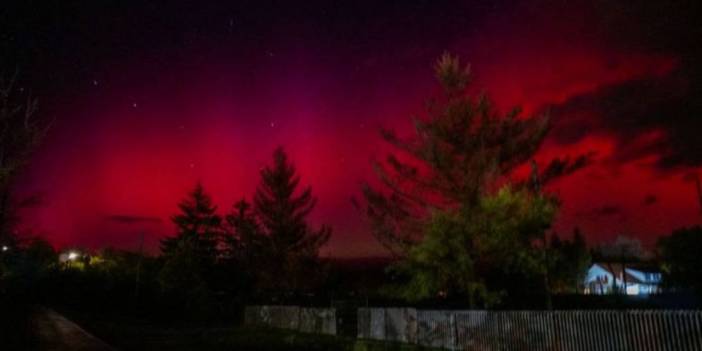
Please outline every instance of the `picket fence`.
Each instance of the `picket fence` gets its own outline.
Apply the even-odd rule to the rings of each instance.
[[[359,310],[359,337],[373,339],[414,343],[425,346],[457,350],[621,350],[642,350],[673,351],[702,350],[702,311],[671,311],[667,310],[633,311],[458,311],[431,311],[406,308],[371,308]]]
[[[540,350],[577,351],[584,350],[702,351],[702,311],[690,310],[631,310],[623,311],[605,310],[583,311],[497,311],[419,310],[412,308],[359,308],[357,312],[357,338],[409,343],[452,350],[478,350],[482,351],[501,350]],[[307,309],[294,306],[249,306],[246,312],[246,323],[336,335],[334,320],[337,316],[334,309]]]

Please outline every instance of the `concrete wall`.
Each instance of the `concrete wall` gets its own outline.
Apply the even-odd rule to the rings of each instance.
[[[416,343],[417,339],[417,313],[416,309],[410,308],[358,308],[358,338],[395,341],[409,343]]]
[[[303,308],[296,306],[247,306],[245,309],[245,324],[249,325],[270,327],[284,329],[295,330],[303,332],[323,334],[336,335],[336,315],[334,309],[326,308]]]
[[[334,309],[326,308],[300,308],[300,314],[299,331],[303,332],[336,335],[336,314]]]

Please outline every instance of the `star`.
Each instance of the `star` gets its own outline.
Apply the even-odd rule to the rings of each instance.
[[[137,104],[135,101],[133,104],[132,102],[132,107],[135,108],[137,108]]]
[[[270,127],[273,128],[275,128],[276,125],[275,122],[271,121],[270,123]]]
[[[92,83],[94,86],[98,86],[99,84],[97,80],[93,80]]]

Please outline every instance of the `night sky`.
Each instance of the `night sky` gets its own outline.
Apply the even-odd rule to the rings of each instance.
[[[0,68],[7,74],[19,70],[22,87],[39,98],[41,117],[55,120],[50,134],[19,181],[21,196],[41,194],[41,204],[24,212],[24,230],[46,237],[57,246],[137,248],[140,232],[146,232],[146,245],[154,251],[160,237],[174,233],[168,217],[177,211],[176,204],[200,179],[223,213],[243,195],[250,199],[259,180],[258,170],[270,161],[273,148],[282,144],[319,200],[311,221],[332,224],[334,233],[324,255],[371,256],[383,253],[349,199],[360,196],[360,182],[375,179],[369,162],[387,153],[378,132],[381,125],[409,133],[412,115],[422,115],[425,100],[438,92],[431,67],[442,52],[449,51],[470,62],[475,73],[475,90],[487,90],[502,110],[520,104],[528,114],[549,110],[555,126],[536,158],[543,164],[552,157],[587,155],[588,164],[582,170],[551,185],[564,203],[554,230],[568,234],[578,225],[592,244],[623,234],[639,238],[649,248],[661,234],[702,221],[693,181],[702,164],[702,26],[696,1],[631,5],[606,1],[360,1],[238,2],[56,1],[11,1],[0,8]]]

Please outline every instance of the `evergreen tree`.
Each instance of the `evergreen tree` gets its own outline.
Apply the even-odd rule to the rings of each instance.
[[[158,277],[161,288],[177,307],[184,309],[187,313],[195,315],[203,312],[212,306],[212,288],[220,282],[215,265],[217,260],[218,238],[221,231],[221,218],[216,213],[216,207],[212,203],[210,196],[204,190],[202,184],[198,182],[195,187],[178,206],[181,212],[171,218],[177,228],[177,236],[163,239],[161,243],[161,249],[165,260]]]
[[[390,153],[385,163],[377,162],[373,164],[388,192],[374,188],[366,184],[363,189],[367,205],[365,209],[372,226],[373,232],[380,242],[394,253],[402,255],[422,238],[423,221],[432,209],[455,209],[466,213],[478,206],[482,196],[495,193],[513,170],[531,159],[540,145],[548,130],[548,118],[544,116],[523,118],[517,108],[504,115],[499,114],[485,94],[477,97],[466,94],[471,77],[469,68],[462,68],[457,58],[445,53],[437,63],[435,69],[436,76],[443,88],[444,95],[439,99],[430,100],[426,119],[415,118],[415,137],[403,140],[390,130],[382,130],[382,138],[402,152],[402,157]]]
[[[168,257],[185,250],[189,251],[204,263],[213,264],[217,257],[217,245],[218,237],[221,231],[221,217],[216,214],[216,206],[212,204],[210,196],[206,194],[202,184],[198,182],[192,192],[178,206],[181,213],[171,217],[177,228],[177,236],[163,239],[161,243],[161,249],[164,256]]]
[[[289,162],[286,154],[280,146],[273,154],[273,165],[264,168],[261,172],[261,183],[256,192],[254,199],[255,210],[263,231],[268,238],[270,247],[270,259],[271,265],[269,273],[274,274],[269,276],[268,283],[277,288],[301,289],[313,275],[311,271],[315,269],[318,258],[318,250],[329,240],[331,233],[331,228],[324,226],[317,230],[312,229],[306,219],[316,204],[316,200],[312,195],[311,186],[298,191],[300,179],[293,164]]]
[[[226,216],[227,231],[224,240],[226,258],[248,268],[252,268],[263,255],[267,239],[264,235],[252,207],[250,203],[243,199],[234,205],[233,210],[230,214]]]
[[[426,118],[415,118],[415,136],[407,139],[400,138],[393,131],[382,130],[382,138],[400,151],[399,155],[390,154],[384,162],[373,163],[384,188],[375,188],[366,183],[363,187],[365,202],[363,208],[376,238],[395,255],[405,259],[402,265],[405,272],[423,268],[422,260],[416,260],[428,234],[433,233],[432,218],[460,218],[460,231],[451,224],[452,231],[465,237],[456,240],[464,243],[463,255],[469,255],[462,262],[472,262],[478,272],[484,269],[527,269],[545,270],[544,260],[533,245],[534,241],[543,240],[543,233],[551,224],[557,205],[556,199],[540,194],[538,180],[545,181],[576,169],[584,161],[577,158],[578,166],[567,160],[554,160],[541,174],[535,173],[534,185],[527,188],[525,180],[509,187],[509,178],[517,168],[533,158],[548,131],[549,123],[547,116],[522,117],[518,108],[501,115],[485,95],[473,96],[466,93],[471,79],[469,68],[462,68],[456,57],[444,53],[435,66],[436,76],[444,90],[441,98],[429,101]],[[463,287],[472,287],[463,293],[487,291],[472,284],[480,282],[484,272],[471,275],[476,278],[471,284],[464,282]],[[528,222],[503,225],[494,218],[510,219],[509,213]],[[449,246],[433,251],[454,250],[453,240],[446,238],[438,241]],[[436,284],[431,294],[447,290]],[[540,213],[529,212],[532,205],[544,211]],[[467,267],[457,267],[456,271],[464,271]],[[453,260],[445,260],[449,265]],[[435,282],[443,279],[430,279]]]
[[[243,289],[248,290],[260,284],[269,263],[267,262],[268,238],[263,233],[250,203],[243,199],[234,205],[231,213],[226,216],[226,228],[223,242],[224,250],[224,269],[230,281],[229,287],[233,292],[235,288],[239,294]]]

